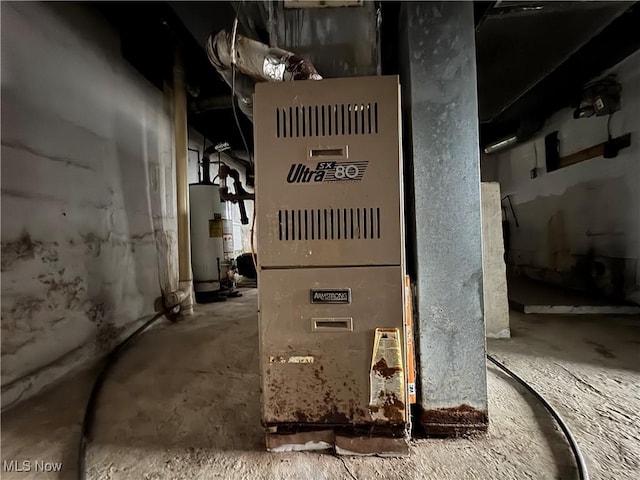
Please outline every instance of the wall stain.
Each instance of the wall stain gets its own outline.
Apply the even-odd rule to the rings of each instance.
[[[633,192],[626,177],[592,180],[569,186],[561,194],[548,194],[516,204],[520,227],[511,229],[512,233],[509,257],[509,270],[516,274],[520,272],[527,277],[568,288],[621,301],[629,298],[638,288],[637,272],[640,261],[636,251],[630,250],[628,234],[637,228],[636,219],[626,215],[624,206],[635,204]]]
[[[85,300],[84,298],[86,290],[85,280],[77,275],[73,280],[67,281],[61,279],[50,278],[40,282],[49,286],[46,296],[50,305],[62,307],[71,310],[80,310]]]
[[[101,238],[92,232],[80,235],[84,244],[86,245],[88,254],[94,257],[100,256],[102,249],[102,245],[109,244],[107,245],[126,247],[133,253],[135,253],[137,243],[144,243],[150,240],[156,241],[156,231],[133,235],[127,238],[116,238],[110,234],[108,238]]]
[[[41,298],[33,296],[24,296],[22,297],[18,297],[10,311],[10,316],[6,317],[3,316],[3,324],[5,321],[9,321],[15,326],[16,322],[20,320],[29,319],[29,320],[33,318],[33,314],[43,309],[44,300]]]
[[[101,252],[101,244],[104,242],[93,233],[87,233],[89,234],[80,235],[83,241],[87,248],[87,253],[92,256],[96,257],[100,256]]]
[[[57,242],[48,242],[34,241],[31,237],[29,233],[25,231],[19,239],[14,241],[6,241],[1,243],[1,271],[7,271],[14,263],[29,260],[34,260],[36,256],[41,257],[43,263],[51,263],[58,260],[58,255],[55,247],[59,246]]]
[[[87,311],[87,315],[90,321],[94,323],[99,327],[103,324],[105,316],[105,303],[103,302],[101,303],[92,303],[92,305]]]
[[[96,344],[100,350],[105,351],[110,350],[120,339],[125,330],[124,326],[117,327],[112,323],[107,323],[98,330],[96,337]]]

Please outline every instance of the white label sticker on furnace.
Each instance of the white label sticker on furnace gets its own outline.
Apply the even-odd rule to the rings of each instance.
[[[281,356],[269,356],[269,363],[273,364],[274,363],[282,363],[303,364],[307,364],[314,363],[314,356],[291,356],[287,359]]]

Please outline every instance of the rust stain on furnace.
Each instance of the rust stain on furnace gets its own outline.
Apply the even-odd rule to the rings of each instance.
[[[401,368],[397,367],[389,367],[385,359],[381,357],[381,359],[373,365],[373,370],[378,373],[386,379],[390,378],[394,375],[402,370]]]
[[[383,402],[381,406],[374,405],[370,406],[371,412],[378,412],[382,408],[386,423],[387,420],[393,423],[404,423],[404,414],[405,404],[400,400],[397,397],[393,392],[388,392],[380,391],[378,397]]]

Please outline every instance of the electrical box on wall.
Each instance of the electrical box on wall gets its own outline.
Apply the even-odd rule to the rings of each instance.
[[[584,118],[594,116],[600,116],[612,114],[621,109],[621,95],[622,87],[613,74],[591,83],[584,88],[580,105],[574,111],[573,118]]]
[[[256,203],[259,260],[260,349],[263,398],[263,422],[267,429],[267,448],[272,451],[308,448],[335,448],[339,452],[397,455],[407,453],[409,420],[406,369],[404,238],[399,84],[396,76],[257,84],[255,99]],[[359,436],[365,430],[368,438]]]

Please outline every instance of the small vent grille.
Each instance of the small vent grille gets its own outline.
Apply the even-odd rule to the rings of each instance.
[[[343,240],[366,239],[380,239],[380,208],[334,208],[330,209],[306,209],[278,210],[278,232],[279,240],[286,241],[317,240]]]
[[[325,105],[295,106],[276,108],[276,138],[292,138],[349,135],[363,135],[378,134],[378,102],[363,104],[341,104]]]

